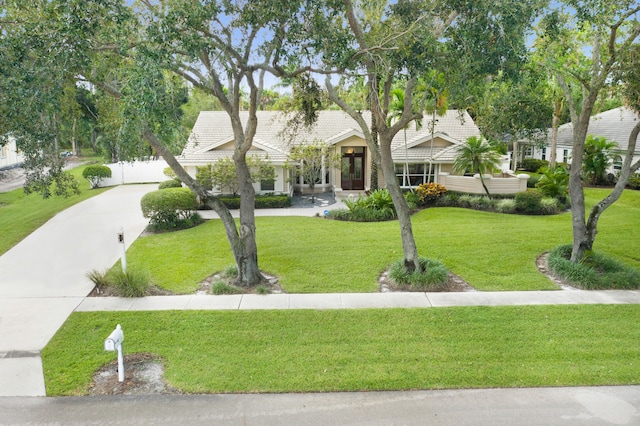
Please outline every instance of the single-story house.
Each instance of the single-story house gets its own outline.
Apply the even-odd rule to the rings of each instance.
[[[633,128],[637,123],[640,117],[637,113],[626,107],[620,107],[591,116],[590,122],[587,134],[597,137],[604,137],[609,141],[617,142],[617,147],[614,151],[621,156],[611,165],[610,171],[619,170],[622,163],[622,159],[626,154],[628,146],[629,137]],[[570,163],[573,140],[573,127],[571,123],[562,124],[558,129],[556,152],[556,161]],[[550,156],[551,138],[551,132],[550,130],[546,147],[540,148],[532,147],[531,157],[540,159],[549,160]],[[640,160],[640,143],[637,143],[635,148],[633,162]]]
[[[8,169],[19,166],[23,163],[24,159],[22,154],[17,147],[16,140],[12,137],[8,137],[5,145],[0,146],[0,170],[4,169]]]
[[[256,192],[276,192],[283,193],[306,192],[309,186],[299,178],[294,181],[284,167],[292,144],[300,144],[321,141],[333,146],[341,155],[342,165],[340,169],[326,170],[320,183],[316,184],[315,192],[330,191],[364,191],[370,189],[372,159],[363,134],[359,126],[352,118],[342,111],[328,110],[320,112],[316,124],[310,129],[302,131],[291,140],[282,133],[287,127],[287,117],[280,111],[261,111],[257,113],[258,126],[250,154],[267,160],[277,169],[275,182],[256,182]],[[392,154],[396,167],[396,176],[401,186],[406,188],[430,181],[438,182],[439,174],[445,175],[452,172],[458,146],[471,136],[480,137],[480,131],[470,116],[465,112],[450,110],[443,116],[437,116],[432,134],[428,116],[423,119],[423,126],[417,129],[413,123],[404,131],[399,131],[392,143]],[[232,157],[234,138],[229,117],[224,111],[205,111],[200,113],[187,143],[178,160],[191,176],[196,176],[196,167],[214,163],[219,159]],[[369,122],[369,114],[365,111],[364,118]],[[248,114],[244,113],[241,118],[246,121]],[[382,175],[378,182],[383,186]]]

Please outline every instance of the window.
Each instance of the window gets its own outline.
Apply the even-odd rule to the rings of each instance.
[[[401,164],[395,163],[395,171],[399,185],[406,188],[410,186],[412,187],[416,187],[423,183],[434,182],[433,175],[435,172],[435,167],[432,165],[431,176],[429,172],[429,163],[411,163],[407,165],[400,163]]]
[[[542,160],[546,160],[546,154],[547,148],[545,147],[543,148],[542,149],[541,158]]]
[[[275,180],[271,179],[269,180],[261,180],[260,183],[260,187],[261,191],[274,191],[275,189]]]
[[[568,153],[568,149],[564,149],[563,152],[563,161],[564,163],[568,163],[569,156]]]

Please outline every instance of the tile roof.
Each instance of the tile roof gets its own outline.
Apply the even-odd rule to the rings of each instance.
[[[311,129],[302,131],[296,135],[295,140],[290,142],[283,132],[287,127],[287,118],[281,111],[259,111],[257,115],[259,125],[254,139],[253,150],[262,157],[267,153],[271,161],[277,163],[285,161],[291,145],[310,141],[319,140],[337,143],[351,136],[362,137],[362,132],[356,121],[342,111],[320,111],[316,125]],[[223,111],[202,111],[197,119],[188,142],[183,151],[180,161],[184,163],[202,164],[232,155],[233,133],[228,115]],[[462,142],[471,136],[480,136],[479,129],[467,113],[449,109],[444,116],[436,117],[434,132],[453,143]],[[429,118],[425,116],[422,127],[418,129],[413,125],[406,129],[409,159],[420,160],[430,158],[430,150],[427,143],[419,145],[430,140]],[[399,131],[392,143],[393,157],[400,156],[404,159],[405,131]],[[453,154],[444,152],[449,150],[434,146],[433,158],[445,162],[453,161]],[[369,111],[364,111],[363,117],[368,123],[370,119]],[[244,124],[249,113],[245,112],[240,114]]]
[[[637,113],[626,107],[620,107],[597,114],[591,118],[587,134],[599,137],[604,137],[609,141],[615,141],[618,145],[618,149],[622,151],[626,151],[628,144],[628,139],[634,126],[637,124],[640,118]],[[557,145],[571,147],[572,143],[573,127],[571,123],[562,124],[558,129],[558,134]],[[640,145],[636,144],[636,153],[640,152]],[[551,139],[550,133],[547,141],[550,143]]]

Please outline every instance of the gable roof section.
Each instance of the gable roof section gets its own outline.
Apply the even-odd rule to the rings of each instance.
[[[277,163],[285,161],[291,145],[320,140],[331,144],[335,144],[353,137],[364,138],[362,131],[356,121],[340,110],[319,111],[317,123],[311,128],[301,131],[291,143],[282,133],[288,127],[287,118],[281,111],[261,111],[257,112],[258,124],[251,154],[264,157],[268,155],[272,162]],[[225,111],[202,111],[199,116],[181,156],[180,161],[185,164],[204,164],[232,155],[233,151],[228,144],[234,140],[230,119]],[[436,117],[434,136],[455,144],[459,144],[471,136],[480,136],[479,130],[469,115],[465,112],[450,109],[445,115]],[[412,157],[423,160],[430,157],[431,149],[420,145],[431,140],[431,134],[428,117],[424,118],[422,128],[416,129],[416,125],[410,125],[406,130],[407,141],[410,141],[413,150]],[[405,130],[398,132],[392,143],[392,151],[404,157],[404,140]],[[371,117],[369,111],[364,111],[362,115],[366,122],[370,122]],[[434,160],[437,153],[448,148],[434,147]],[[244,123],[248,118],[248,113],[244,112],[240,116]]]
[[[628,139],[634,126],[637,124],[640,117],[632,110],[626,107],[620,107],[597,114],[591,117],[587,135],[593,135],[597,137],[604,137],[609,141],[615,141],[618,146],[617,150],[626,151],[628,144]],[[557,144],[560,147],[572,148],[573,127],[571,123],[567,123],[559,126]],[[635,152],[640,154],[640,145],[637,144]],[[548,139],[549,145],[551,141],[551,135]]]

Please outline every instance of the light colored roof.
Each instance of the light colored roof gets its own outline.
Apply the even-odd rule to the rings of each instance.
[[[591,117],[587,134],[599,137],[604,137],[609,141],[613,141],[617,143],[619,150],[626,151],[629,137],[633,128],[637,123],[640,118],[637,113],[626,107],[620,107],[597,114]],[[558,129],[558,134],[557,145],[571,148],[572,144],[573,127],[571,123],[562,124]],[[640,145],[636,144],[636,152],[640,152]],[[551,142],[551,134],[547,140]]]
[[[230,120],[225,111],[203,111],[199,115],[187,144],[184,149],[180,160],[182,163],[203,164],[215,161],[220,158],[229,157],[232,153],[234,139]],[[280,111],[258,111],[258,126],[250,155],[256,154],[262,157],[268,155],[270,160],[275,163],[284,162],[290,149],[290,142],[281,132],[287,127],[287,117]],[[363,138],[363,133],[356,121],[342,111],[329,110],[320,112],[315,126],[296,135],[294,144],[319,140],[334,144],[353,136]],[[480,136],[480,132],[470,116],[465,112],[450,110],[443,116],[437,116],[434,131],[435,136],[454,144],[459,144],[471,136]],[[425,117],[419,130],[412,123],[406,131],[409,158],[417,161],[429,159],[431,152],[427,143],[431,137],[429,117]],[[405,131],[399,131],[392,143],[394,158],[405,157],[404,143],[405,139]],[[442,156],[445,151],[452,151],[441,147],[434,147],[433,157],[446,162],[453,161],[453,154]],[[370,113],[366,111],[362,113],[365,121],[370,122]],[[249,113],[241,113],[241,119],[245,124]]]

